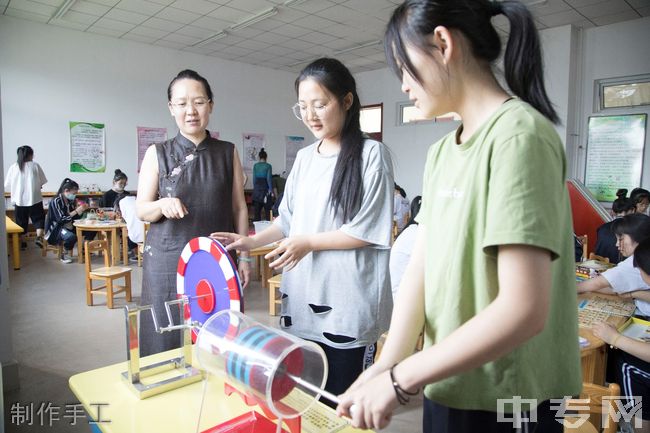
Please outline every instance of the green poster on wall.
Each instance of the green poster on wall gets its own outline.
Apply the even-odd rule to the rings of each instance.
[[[616,191],[621,188],[631,190],[640,186],[641,180],[646,129],[646,114],[589,117],[588,128],[587,157],[585,180],[585,184],[594,195],[598,201],[611,202],[616,199]]]
[[[70,154],[71,158],[70,169],[71,172],[85,172],[92,173],[105,172],[105,124],[82,122],[69,122],[70,144]]]

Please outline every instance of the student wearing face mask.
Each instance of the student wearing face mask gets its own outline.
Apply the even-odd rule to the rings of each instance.
[[[120,170],[121,169],[116,169],[114,173],[113,183],[112,188],[104,193],[102,200],[102,207],[114,207],[117,196],[125,192],[125,188],[128,182],[128,178],[125,173]]]
[[[76,203],[76,198],[79,188],[78,183],[66,177],[62,183],[55,198],[49,204],[45,224],[45,238],[50,245],[58,245],[62,243],[64,247],[60,257],[61,262],[68,264],[72,262],[71,256],[73,248],[77,241],[75,230],[73,225],[73,221],[80,218],[82,213],[89,207],[85,202]],[[88,236],[91,240],[94,233],[90,232]]]

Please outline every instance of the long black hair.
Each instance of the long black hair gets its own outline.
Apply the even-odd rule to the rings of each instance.
[[[618,219],[614,220],[612,224],[612,231],[619,236],[626,234],[636,243],[640,243],[650,238],[650,217],[644,214],[634,213],[635,214],[630,214]]]
[[[78,183],[73,180],[69,178],[65,178],[62,182],[57,192],[57,194],[61,194],[66,190],[77,190],[80,188],[79,187]]]
[[[393,12],[386,31],[384,45],[388,63],[400,79],[403,71],[409,73],[418,83],[422,83],[422,78],[415,68],[406,51],[406,45],[412,45],[430,57],[432,50],[439,49],[428,40],[436,27],[441,26],[459,31],[468,39],[474,57],[491,64],[497,60],[501,51],[501,40],[490,20],[494,15],[504,14],[510,23],[510,33],[504,57],[505,79],[512,92],[535,108],[553,123],[559,123],[559,118],[548,97],[544,85],[542,56],[539,38],[532,16],[524,5],[516,1],[492,2],[488,0],[407,0]]]
[[[173,87],[176,82],[183,79],[191,79],[200,82],[203,86],[209,101],[212,101],[213,95],[211,88],[207,80],[202,76],[196,72],[190,69],[186,69],[178,73],[176,77],[171,81],[167,89],[168,99],[171,103],[172,93]]]
[[[410,216],[409,220],[404,228],[405,228],[413,224],[418,224],[416,220],[415,219],[417,216],[420,210],[422,201],[422,196],[418,195],[411,201],[410,212]]]
[[[352,103],[346,114],[340,137],[340,152],[335,167],[329,198],[329,202],[336,214],[341,216],[344,222],[351,220],[357,213],[362,199],[363,187],[361,170],[362,166],[362,154],[364,142],[364,136],[360,126],[360,112],[361,104],[357,93],[355,79],[347,68],[338,60],[331,58],[320,58],[307,65],[301,72],[295,82],[296,95],[299,95],[299,84],[306,79],[312,79],[335,96],[339,104],[343,107],[345,98],[348,94],[352,94]]]
[[[32,160],[34,152],[32,148],[28,144],[17,148],[17,163],[20,171],[22,172],[24,168],[25,163]]]
[[[633,266],[642,270],[646,273],[650,275],[650,239],[640,242],[634,251]]]

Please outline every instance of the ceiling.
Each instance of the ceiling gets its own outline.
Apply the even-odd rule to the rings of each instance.
[[[337,57],[355,72],[379,69],[386,66],[381,40],[385,25],[392,11],[402,0],[0,0],[0,11],[5,15],[61,27],[190,52],[293,72],[299,71],[308,61],[324,55]],[[540,29],[572,24],[584,28],[599,26],[650,16],[650,0],[526,0]],[[506,34],[508,27],[507,20],[501,15],[493,20],[500,32]]]

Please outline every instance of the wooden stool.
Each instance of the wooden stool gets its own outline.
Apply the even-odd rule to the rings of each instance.
[[[115,294],[125,292],[127,302],[131,302],[131,268],[119,266],[109,266],[109,255],[108,242],[105,240],[95,240],[91,241],[85,241],[84,245],[86,284],[87,305],[93,306],[93,294],[101,294],[107,297],[107,307],[113,309],[113,298]],[[92,270],[90,254],[96,251],[101,251],[104,259],[104,266]],[[93,288],[92,280],[103,280],[104,284]],[[124,285],[117,285],[112,281],[124,277]]]
[[[282,303],[280,294],[276,299],[276,289],[280,289],[282,278],[282,274],[278,274],[268,279],[269,291],[269,314],[273,316],[277,316],[278,306]]]
[[[55,253],[57,258],[60,258],[62,254],[63,250],[63,244],[53,245],[49,244],[47,240],[43,239],[42,242],[42,249],[41,253],[42,257],[46,257],[48,252],[53,252]]]

